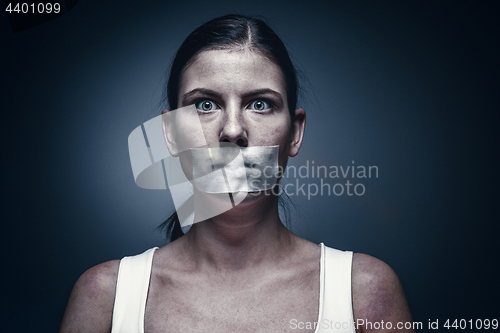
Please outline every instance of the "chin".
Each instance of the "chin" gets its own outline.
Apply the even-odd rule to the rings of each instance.
[[[258,201],[264,200],[265,198],[269,198],[274,197],[271,190],[260,190],[262,191],[242,192],[231,193],[234,202],[238,205],[247,205],[255,202]]]

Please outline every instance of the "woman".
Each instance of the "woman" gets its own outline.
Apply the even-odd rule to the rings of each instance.
[[[306,332],[326,332],[334,329],[339,332],[404,331],[404,323],[411,323],[411,316],[397,276],[388,265],[368,255],[343,252],[312,243],[295,235],[284,227],[278,215],[278,197],[268,189],[249,194],[231,209],[196,224],[183,236],[177,220],[170,227],[176,240],[157,250],[153,249],[135,257],[103,263],[88,270],[78,280],[71,295],[60,332],[287,332],[299,330]],[[288,158],[297,155],[303,140],[305,125],[305,111],[297,107],[297,83],[296,74],[284,44],[267,25],[259,20],[237,15],[230,15],[212,20],[195,30],[182,44],[172,65],[167,91],[170,108],[175,109],[192,105],[196,107],[207,145],[224,142],[242,147],[259,147],[278,146],[278,165],[283,170]],[[169,127],[165,125],[165,139],[171,155],[178,155],[177,138],[169,134]]]

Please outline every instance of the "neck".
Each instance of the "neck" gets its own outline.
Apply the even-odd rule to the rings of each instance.
[[[196,264],[208,265],[218,270],[240,270],[261,265],[276,263],[291,249],[293,234],[282,225],[278,213],[278,197],[261,195],[247,203],[245,202],[222,214],[199,223],[194,224],[191,229],[183,238],[188,252]]]

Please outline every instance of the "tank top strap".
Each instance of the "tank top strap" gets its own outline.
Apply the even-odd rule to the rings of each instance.
[[[137,256],[124,257],[120,262],[117,280],[112,322],[112,328],[111,333],[144,333],[144,315],[150,280],[153,256],[155,251],[159,247],[154,247]]]
[[[320,278],[320,286],[321,290],[320,299],[320,319],[316,333],[325,332],[332,332],[332,330],[338,333],[355,333],[352,302],[351,283],[352,258],[354,254],[350,251],[342,251],[325,246],[321,242],[322,254],[322,272]]]

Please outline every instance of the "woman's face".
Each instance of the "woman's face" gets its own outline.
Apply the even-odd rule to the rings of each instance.
[[[285,81],[280,67],[258,52],[246,50],[214,50],[201,52],[185,70],[180,82],[179,97],[179,107],[195,104],[208,146],[215,146],[220,142],[231,142],[243,147],[280,145],[279,162],[281,167],[285,167],[288,156],[295,156],[298,152],[302,139],[304,129],[305,115],[302,109],[297,110],[298,117],[292,122],[289,114]]]

